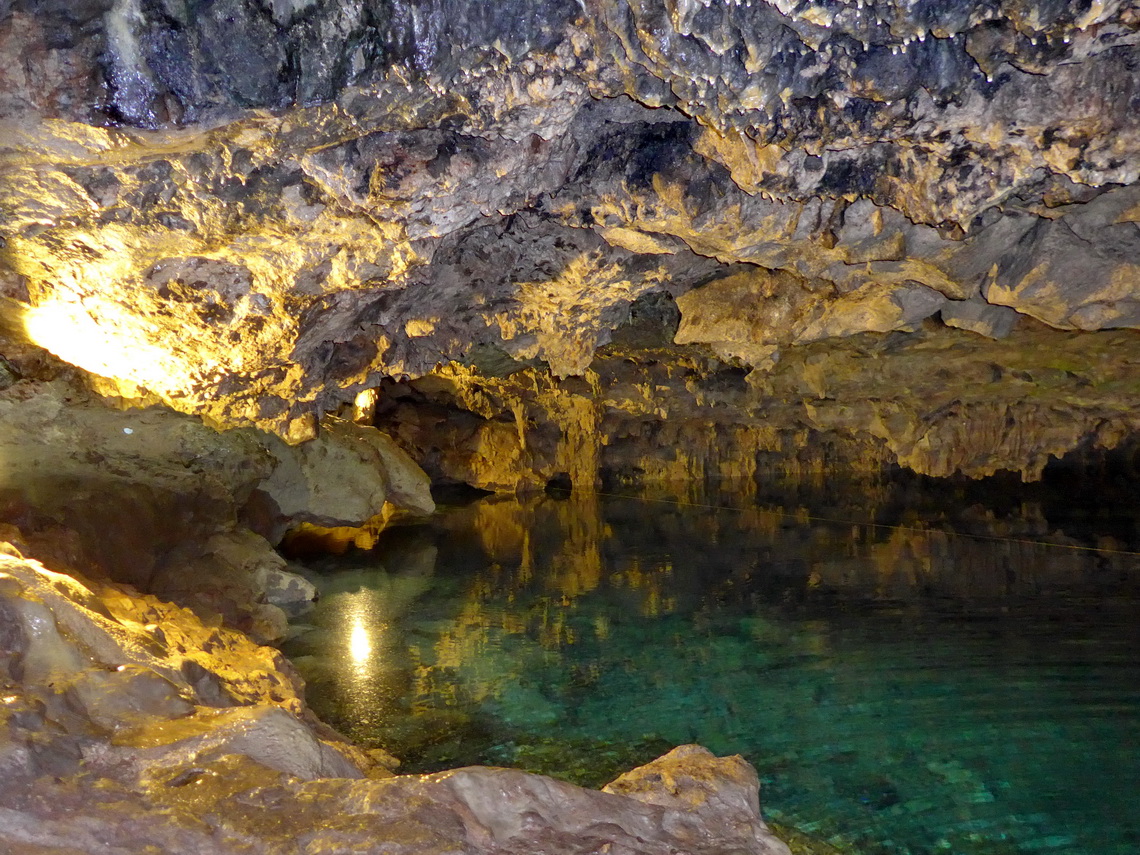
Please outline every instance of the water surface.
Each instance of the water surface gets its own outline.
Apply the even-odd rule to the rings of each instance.
[[[857,853],[1134,853],[1140,829],[1140,611],[1140,561],[1130,553],[1136,509],[1076,516],[1062,504],[1062,522],[1042,504],[954,503],[912,484],[901,500],[897,488],[848,492],[723,490],[697,496],[489,498],[445,510],[428,526],[391,532],[374,550],[313,561],[324,596],[287,649],[309,681],[309,701],[318,714],[360,742],[386,747],[415,772],[474,763],[512,765],[594,786],[681,743],[698,742],[718,753],[741,753],[760,770],[765,815]]]

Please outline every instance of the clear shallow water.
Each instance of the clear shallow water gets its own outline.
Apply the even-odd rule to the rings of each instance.
[[[1130,549],[1131,519],[1126,508],[1106,520],[1065,520],[1063,533],[1039,505],[945,505],[945,497],[872,491],[839,499],[814,491],[762,496],[727,492],[701,498],[724,509],[613,497],[488,499],[442,512],[432,525],[393,532],[374,550],[314,561],[324,596],[286,648],[309,682],[308,699],[318,714],[357,740],[389,748],[414,772],[472,763],[513,765],[595,786],[679,743],[698,742],[719,753],[741,753],[760,770],[765,815],[857,853],[1135,853],[1140,820],[1140,558],[1068,548],[1091,544]],[[972,539],[948,533],[947,528],[1000,539]]]

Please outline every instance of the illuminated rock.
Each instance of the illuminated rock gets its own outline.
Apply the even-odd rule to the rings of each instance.
[[[109,585],[86,584],[10,553],[0,554],[0,578],[7,629],[3,652],[7,673],[7,694],[0,712],[28,706],[39,714],[11,716],[11,740],[28,748],[26,773],[69,774],[83,770],[124,781],[140,781],[172,766],[230,753],[242,753],[289,774],[310,778],[325,774],[360,775],[352,759],[361,755],[342,741],[340,748],[315,733],[296,682],[284,669],[280,653],[257,646],[240,633],[207,627],[189,611]],[[48,752],[47,766],[36,759],[43,750]],[[57,769],[69,757],[67,772]]]
[[[268,539],[301,520],[348,514],[350,520],[376,518],[382,525],[395,515],[424,515],[434,509],[426,475],[392,440],[374,429],[328,419],[322,440],[295,449],[258,430],[242,429],[221,432],[166,408],[122,409],[94,394],[50,357],[41,365],[26,355],[13,361],[13,381],[0,392],[0,529],[25,552],[58,567],[126,582],[195,610],[204,620],[220,619],[266,643],[280,641],[287,629],[286,613],[298,613],[317,596],[311,584],[290,570]],[[258,522],[258,501],[271,505],[259,487],[299,498],[284,516],[279,507],[267,507]],[[259,534],[242,527],[257,524]]]
[[[624,0],[498,4],[493,15],[458,0],[444,0],[424,14],[402,0],[360,5],[224,2],[191,13],[107,0],[71,6],[23,0],[0,11],[0,292],[12,323],[128,400],[160,402],[218,425],[257,425],[296,443],[315,436],[319,419],[387,378],[421,377],[452,360],[467,364],[491,348],[521,363],[545,362],[558,377],[582,376],[640,297],[668,294],[725,317],[719,332],[682,326],[682,340],[706,342],[727,358],[766,368],[790,347],[911,326],[929,315],[985,335],[1000,334],[1014,317],[999,306],[1062,330],[1138,327],[1135,221],[1140,142],[1136,65],[1140,20],[1127,4],[1057,5],[1046,11],[978,4],[681,4]],[[771,275],[761,306],[714,302],[729,281]],[[469,440],[494,458],[506,447],[510,427],[495,426]]]
[[[745,835],[750,831],[754,834],[759,851],[783,855],[790,850],[771,835],[760,816],[759,790],[760,786],[755,770],[739,756],[718,758],[706,749],[696,745],[684,745],[653,761],[624,774],[603,788],[604,792],[626,796],[651,805],[657,805],[714,823],[733,822]]]
[[[677,300],[681,318],[675,341],[679,344],[707,343],[727,361],[736,358],[749,365],[765,364],[774,359],[777,345],[844,337],[861,333],[912,329],[946,303],[945,297],[930,288],[914,283],[895,286],[864,286],[852,292],[836,294],[830,283],[805,280],[790,274],[759,268],[714,281],[683,295]]]
[[[272,475],[261,484],[261,489],[275,501],[283,514],[292,520],[315,523],[324,526],[359,525],[380,514],[387,503],[420,514],[429,514],[435,509],[428,478],[414,461],[390,438],[374,428],[328,417],[323,423],[319,437],[293,447],[274,441],[270,447],[279,461]]]
[[[984,477],[1002,469],[1020,471],[1027,480],[1037,479],[1048,462],[1083,443],[1110,449],[1140,428],[1133,403],[1140,342],[1130,330],[1061,334],[1026,322],[1000,341],[930,322],[918,332],[852,336],[842,348],[829,341],[781,348],[775,358],[752,369],[698,350],[604,348],[592,365],[588,384],[575,378],[560,380],[531,367],[498,378],[454,365],[401,390],[406,402],[379,421],[421,461],[434,478],[495,490],[533,489],[568,473],[574,485],[684,482],[708,477],[753,479],[763,458],[775,471],[877,471],[895,461],[927,475]],[[761,303],[739,313],[744,320],[708,326],[739,336],[732,348],[759,347],[747,338],[757,329],[746,320],[769,309]],[[496,454],[488,453],[486,437],[494,435]]]

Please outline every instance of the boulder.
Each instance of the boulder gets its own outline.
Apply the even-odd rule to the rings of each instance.
[[[649,763],[624,774],[603,788],[604,792],[621,795],[684,814],[683,822],[691,822],[697,818],[734,829],[740,836],[755,835],[756,851],[780,855],[790,855],[788,848],[770,833],[760,814],[759,780],[755,769],[740,756],[718,758],[700,745],[684,745]]]
[[[207,538],[204,544],[184,543],[166,557],[148,585],[152,593],[175,601],[194,610],[205,619],[220,617],[229,625],[248,633],[261,643],[278,643],[287,632],[287,616],[301,614],[317,600],[317,590],[303,577],[291,571],[288,564],[264,538],[247,530],[234,529],[217,532]]]
[[[307,579],[298,573],[280,568],[261,568],[255,578],[256,587],[265,603],[278,607],[290,615],[300,614],[309,609],[318,596],[315,586]]]
[[[278,440],[270,440],[270,448],[278,462],[273,473],[260,487],[276,502],[282,514],[291,519],[326,526],[360,525],[383,512],[386,503],[420,514],[431,514],[435,506],[430,494],[430,481],[417,464],[386,435],[375,429],[327,416],[318,437],[296,446],[290,446]]]

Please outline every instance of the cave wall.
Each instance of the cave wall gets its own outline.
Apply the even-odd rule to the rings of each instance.
[[[593,362],[645,297],[675,299],[680,321],[656,361],[671,366],[644,406],[646,419],[670,417],[693,347],[708,378],[741,370],[750,390],[688,420],[769,436],[837,432],[922,472],[983,474],[1005,468],[1034,477],[1047,457],[1085,443],[1111,443],[1128,431],[1135,333],[1140,323],[1140,6],[1133,2],[722,2],[718,0],[527,2],[256,0],[6,0],[0,7],[0,287],[6,326],[89,372],[99,390],[142,403],[160,402],[220,427],[256,425],[296,442],[315,436],[318,417],[368,388],[478,364],[487,352],[545,371],[547,385],[599,374]],[[863,358],[862,335],[910,334],[900,384],[835,364]],[[963,342],[945,327],[966,330],[961,369],[934,374],[920,341]],[[590,393],[576,407],[600,424],[626,418],[628,399]],[[1018,368],[1026,348],[1096,366]]]

